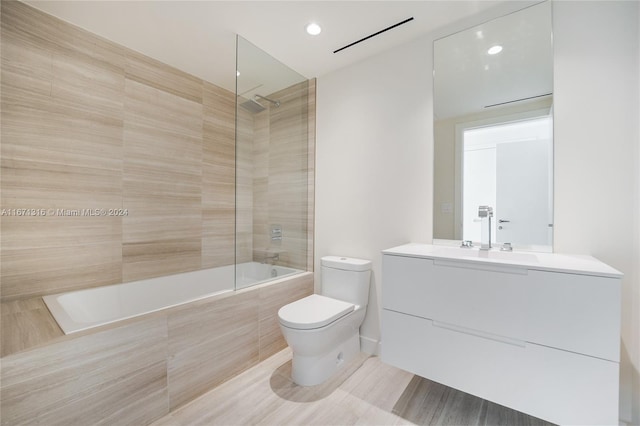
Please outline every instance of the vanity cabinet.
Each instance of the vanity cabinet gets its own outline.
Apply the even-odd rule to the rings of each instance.
[[[383,251],[382,272],[382,361],[424,377],[497,403],[558,424],[618,424],[618,399],[620,328],[620,297],[621,273],[591,257],[558,255],[546,253],[536,254],[505,253],[411,244]]]

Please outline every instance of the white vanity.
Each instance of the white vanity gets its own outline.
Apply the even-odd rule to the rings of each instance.
[[[563,424],[618,424],[618,403],[620,340],[620,309],[621,273],[590,256],[575,256],[547,253],[504,252],[421,244],[408,244],[383,251],[382,278],[382,361],[426,378],[554,423]]]

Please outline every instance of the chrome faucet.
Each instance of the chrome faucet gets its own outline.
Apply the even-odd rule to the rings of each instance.
[[[492,207],[488,206],[479,206],[478,216],[480,217],[481,221],[481,243],[480,250],[491,250],[491,219],[493,216],[493,211]]]

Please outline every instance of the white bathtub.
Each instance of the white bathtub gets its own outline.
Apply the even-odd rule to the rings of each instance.
[[[249,262],[243,264],[227,266],[125,283],[63,293],[42,297],[45,303],[65,334],[72,333],[161,310],[234,290],[234,268],[237,284],[235,289],[239,289],[303,272],[296,269]]]

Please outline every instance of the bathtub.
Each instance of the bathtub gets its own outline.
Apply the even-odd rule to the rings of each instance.
[[[234,277],[236,282],[235,290],[304,272],[296,269],[252,262],[242,264],[232,265],[125,283],[44,296],[43,300],[65,334],[69,334],[191,302],[227,292],[234,291]]]

